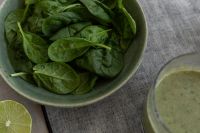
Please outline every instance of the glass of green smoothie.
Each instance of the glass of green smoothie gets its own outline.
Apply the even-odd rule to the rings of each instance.
[[[200,133],[200,53],[192,53],[177,57],[168,63],[164,67],[160,72],[151,90],[150,89],[145,108],[145,117],[144,121],[145,129],[145,133]]]

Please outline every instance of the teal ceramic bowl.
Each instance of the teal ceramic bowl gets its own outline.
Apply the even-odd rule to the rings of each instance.
[[[4,79],[11,87],[14,90],[21,95],[35,102],[45,105],[60,107],[76,107],[88,105],[96,102],[101,100],[110,95],[116,91],[126,83],[134,74],[138,68],[141,62],[147,41],[147,27],[145,19],[144,14],[139,4],[136,0],[124,0],[124,5],[125,3],[126,8],[136,21],[137,25],[137,35],[130,48],[125,56],[125,66],[123,70],[115,79],[98,84],[90,93],[83,95],[78,96],[64,95],[57,95],[45,90],[46,89],[39,88],[25,81],[20,78],[13,78],[8,75],[14,73],[13,69],[8,58],[7,51],[7,46],[4,34],[4,21],[9,12],[21,6],[23,0],[4,0],[0,7],[0,71],[1,75]]]

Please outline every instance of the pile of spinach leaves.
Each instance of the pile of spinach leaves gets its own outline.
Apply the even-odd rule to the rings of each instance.
[[[113,78],[119,74],[122,69],[124,64],[123,61],[124,55],[136,33],[136,24],[134,20],[124,7],[122,1],[123,0],[25,0],[24,9],[18,9],[9,13],[5,21],[5,33],[8,44],[8,52],[11,63],[15,69],[16,73],[10,75],[14,77],[20,77],[27,81],[35,84],[57,94],[68,94],[79,95],[87,93],[94,87],[98,78]]]

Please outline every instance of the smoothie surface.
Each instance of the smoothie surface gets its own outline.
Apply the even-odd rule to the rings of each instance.
[[[200,133],[200,72],[192,71],[179,71],[181,72],[176,72],[171,74],[167,76],[157,85],[155,93],[155,97],[156,107],[161,119],[168,129],[173,133]]]

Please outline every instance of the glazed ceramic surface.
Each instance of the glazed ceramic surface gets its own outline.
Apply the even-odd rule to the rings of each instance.
[[[15,78],[8,76],[14,72],[13,67],[12,67],[8,58],[7,50],[7,46],[4,33],[4,21],[9,12],[14,10],[18,8],[22,5],[23,0],[4,0],[0,7],[0,72],[5,81],[17,92],[27,98],[40,104],[61,107],[73,107],[84,106],[98,101],[110,95],[124,85],[134,74],[138,68],[141,62],[146,44],[147,38],[147,27],[144,15],[142,10],[139,4],[136,0],[124,0],[124,3],[128,11],[132,16],[135,20],[137,24],[137,34],[135,38],[127,52],[125,56],[125,66],[122,72],[115,78],[111,80],[98,83],[94,89],[90,93],[83,95],[78,96],[66,95],[60,95],[54,94],[42,88],[39,88],[25,81],[20,78]]]

